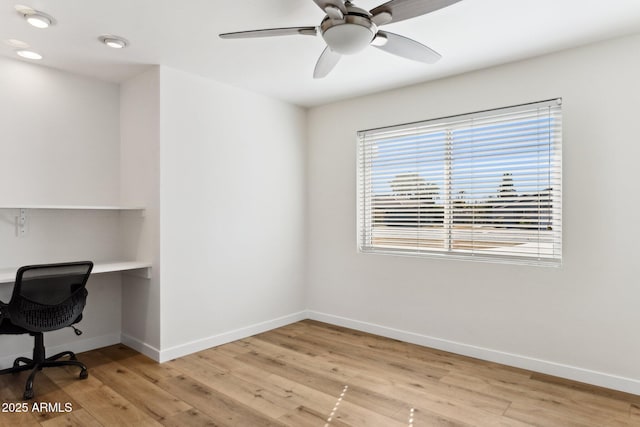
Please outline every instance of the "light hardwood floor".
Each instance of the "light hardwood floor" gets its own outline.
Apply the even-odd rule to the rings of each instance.
[[[438,351],[347,329],[307,320],[249,338],[174,360],[160,365],[121,344],[80,354],[79,358],[89,366],[89,379],[76,380],[77,371],[65,368],[48,368],[37,376],[35,402],[71,403],[72,412],[34,412],[31,405],[28,413],[0,413],[0,425],[69,426],[224,426],[257,427],[265,426],[324,427],[365,426],[369,427],[470,426],[640,426],[640,397]],[[26,374],[0,376],[0,403],[19,403]]]

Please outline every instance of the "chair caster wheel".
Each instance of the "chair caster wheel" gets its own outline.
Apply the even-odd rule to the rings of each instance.
[[[86,370],[82,370],[79,375],[79,379],[83,379],[83,380],[88,378],[88,371]]]
[[[29,390],[25,390],[23,397],[24,400],[29,400],[33,398],[34,397],[34,393],[33,389],[27,389]]]

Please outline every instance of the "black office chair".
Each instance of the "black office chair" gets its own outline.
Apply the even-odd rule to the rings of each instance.
[[[87,296],[86,284],[94,264],[90,261],[76,262],[23,266],[17,272],[11,299],[8,304],[0,302],[0,334],[31,334],[35,340],[32,359],[18,357],[11,368],[0,370],[0,375],[28,370],[32,370],[27,380],[23,397],[30,400],[34,396],[33,381],[38,371],[45,367],[65,366],[70,365],[82,368],[78,377],[85,380],[88,376],[87,367],[76,359],[76,355],[69,350],[46,358],[43,337],[43,332],[51,331],[71,326],[77,335],[83,333],[73,326],[81,320]],[[68,355],[69,360],[57,360]]]

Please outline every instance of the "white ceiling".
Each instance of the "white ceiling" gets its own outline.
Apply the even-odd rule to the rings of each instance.
[[[321,37],[295,36],[237,40],[221,40],[217,33],[277,27],[318,25],[325,14],[310,0],[45,0],[0,0],[0,40],[14,38],[27,42],[45,58],[39,64],[113,81],[121,81],[141,71],[149,64],[162,64],[261,93],[303,106],[311,106],[345,98],[443,77],[640,31],[640,0],[465,0],[431,14],[383,27],[423,43],[442,53],[443,59],[435,65],[427,65],[399,58],[373,48],[352,56],[344,57],[330,75],[321,81],[312,78],[315,62],[325,46]],[[40,10],[56,18],[57,24],[45,30],[32,28],[13,8],[19,3]],[[116,34],[129,39],[131,46],[123,50],[110,49],[98,42],[96,37],[106,33]],[[353,3],[368,10],[380,4],[385,0],[361,0]],[[17,58],[13,48],[1,42],[0,55]]]

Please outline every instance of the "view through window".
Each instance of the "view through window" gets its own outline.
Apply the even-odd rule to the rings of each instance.
[[[365,252],[436,256],[543,265],[559,265],[561,261],[561,146],[562,134],[561,99],[547,101],[391,127],[358,132],[358,228],[359,251]]]

